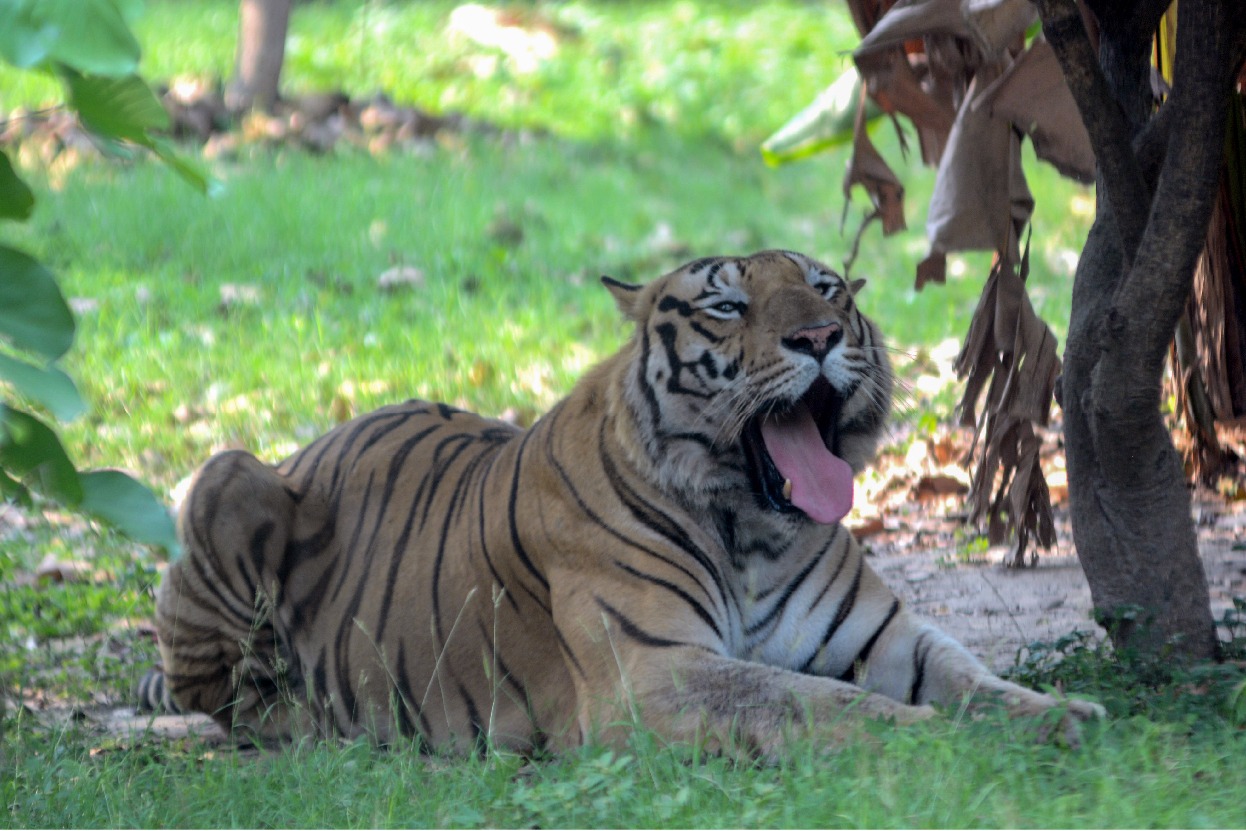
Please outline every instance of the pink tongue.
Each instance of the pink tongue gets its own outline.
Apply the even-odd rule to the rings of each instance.
[[[806,405],[800,401],[793,410],[782,416],[768,416],[761,425],[761,432],[768,452],[779,472],[792,483],[790,502],[816,522],[827,524],[838,522],[851,510],[854,493],[853,472],[848,463],[828,451]]]

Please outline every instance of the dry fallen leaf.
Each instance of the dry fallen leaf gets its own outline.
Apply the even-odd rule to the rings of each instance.
[[[35,569],[35,576],[40,583],[86,582],[93,579],[97,581],[105,575],[96,573],[94,566],[88,562],[79,560],[67,561],[57,560],[54,554],[47,554]]]
[[[884,520],[880,517],[870,517],[849,525],[849,529],[855,538],[859,540],[867,538],[882,533],[885,529]]]
[[[377,279],[378,288],[386,292],[393,292],[401,289],[422,288],[425,283],[425,273],[417,267],[406,265],[392,267],[381,273]]]
[[[951,495],[963,495],[969,491],[969,486],[956,477],[946,474],[928,474],[919,477],[912,490],[912,498],[919,501],[935,499]]]
[[[257,286],[250,284],[241,284],[225,283],[220,286],[219,290],[220,302],[218,308],[220,312],[226,313],[235,308],[246,306],[258,305],[260,301],[260,292]]]

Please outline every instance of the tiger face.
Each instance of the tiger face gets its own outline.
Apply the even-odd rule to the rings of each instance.
[[[642,289],[605,279],[623,313],[637,323],[636,370],[627,387],[627,404],[637,426],[638,442],[655,477],[667,487],[696,501],[710,494],[721,501],[724,490],[747,491],[755,507],[771,512],[802,515],[820,523],[836,523],[852,508],[853,476],[871,459],[891,405],[892,373],[877,327],[860,312],[853,298],[864,281],[850,282],[822,264],[793,252],[768,251],[745,258],[706,259],[689,264]]]

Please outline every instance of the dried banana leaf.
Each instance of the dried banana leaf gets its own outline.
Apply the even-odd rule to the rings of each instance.
[[[1028,265],[1028,246],[1018,270],[998,258],[984,289],[956,365],[958,376],[965,381],[965,392],[958,409],[961,423],[976,429],[965,464],[969,466],[977,456],[969,497],[970,521],[987,523],[989,539],[997,545],[1015,532],[1017,544],[1009,564],[1021,565],[1031,538],[1045,548],[1054,542],[1050,497],[1038,457],[1040,443],[1033,426],[1048,424],[1052,389],[1060,368],[1055,336],[1034,311],[1023,286]],[[980,418],[977,411],[980,400],[984,409]]]
[[[843,183],[843,191],[847,200],[853,186],[859,185],[865,189],[874,207],[874,212],[882,221],[884,234],[892,234],[906,228],[903,207],[903,186],[869,139],[865,126],[864,108],[858,110],[854,134],[853,152]]]
[[[1005,259],[1013,263],[1020,262],[1019,237],[1033,211],[1034,201],[1027,185],[1021,163],[1019,138],[1010,123],[992,118],[987,111],[972,108],[972,93],[962,105],[949,135],[947,148],[939,167],[927,217],[927,235],[933,251],[990,250],[1002,252]],[[1001,74],[1003,66],[996,64],[981,69],[973,81],[973,88],[988,84]]]
[[[1094,181],[1095,161],[1088,133],[1051,47],[1045,40],[1037,39],[1000,77],[975,97],[972,106],[977,109],[984,109],[993,117],[1009,121],[1029,135],[1039,158],[1048,161],[1064,175],[1088,184]]]

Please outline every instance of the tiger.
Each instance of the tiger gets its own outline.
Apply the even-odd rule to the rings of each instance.
[[[1074,739],[1080,722],[1103,714],[1094,702],[1056,699],[997,677],[954,639],[911,613],[873,571],[843,521],[854,504],[854,478],[874,457],[893,402],[893,371],[879,329],[856,305],[861,286],[806,255],[772,249],[747,256],[697,259],[643,286],[601,278],[632,331],[621,348],[585,374],[565,397],[527,430],[440,403],[418,400],[384,407],[341,424],[273,467],[239,449],[216,454],[199,469],[177,517],[182,554],[167,567],[157,593],[156,624],[162,668],[145,683],[179,710],[208,713],[222,727],[270,744],[310,737],[370,738],[385,745],[407,737],[431,748],[564,749],[591,742],[625,743],[639,726],[666,740],[774,757],[801,735],[830,747],[872,719],[907,725],[958,708],[1002,707],[1014,717],[1054,714],[1058,727]]]

